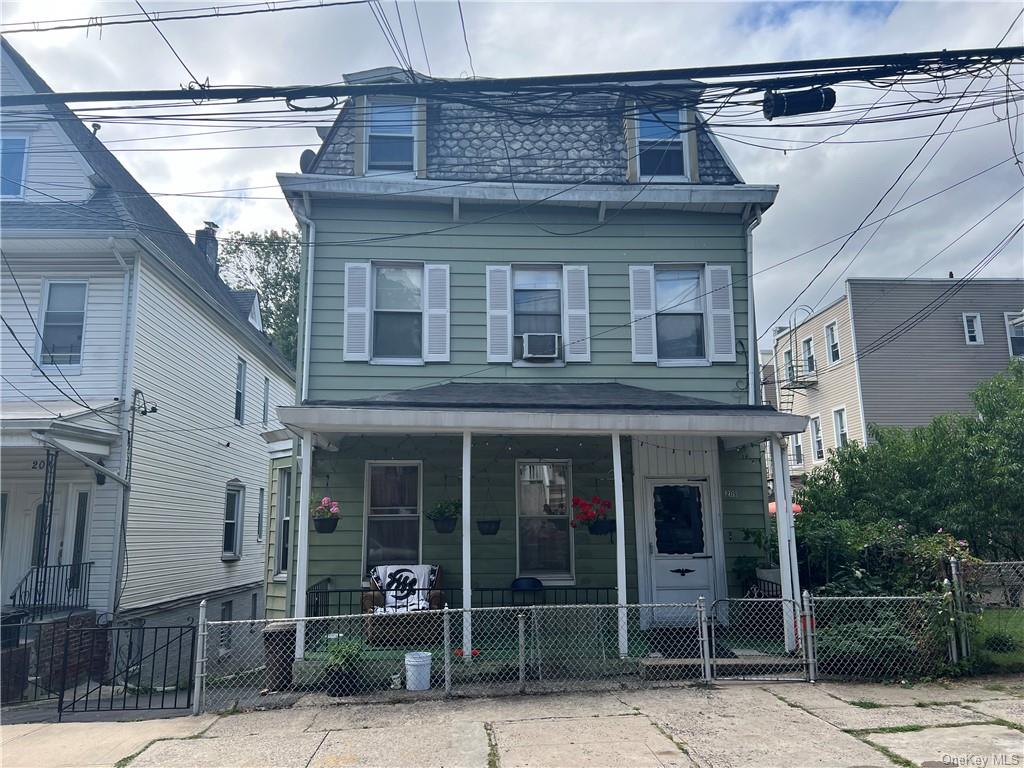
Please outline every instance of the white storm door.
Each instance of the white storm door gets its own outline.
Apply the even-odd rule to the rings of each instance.
[[[646,512],[652,595],[655,603],[694,603],[700,595],[705,597],[709,607],[715,598],[715,571],[713,533],[707,484],[703,482],[671,479],[648,479],[646,491]]]

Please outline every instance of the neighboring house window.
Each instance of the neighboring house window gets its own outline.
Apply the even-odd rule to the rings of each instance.
[[[828,359],[829,364],[838,363],[841,358],[841,354],[837,330],[837,322],[832,322],[825,327],[825,336]]]
[[[11,198],[18,198],[23,197],[25,188],[24,186],[28,138],[23,136],[8,136],[0,139],[0,197]]]
[[[677,268],[673,267],[655,269],[657,354],[660,361],[704,360],[705,356],[704,306],[702,284],[702,268]]]
[[[803,360],[806,373],[816,373],[816,367],[813,338],[807,338],[802,341],[802,348]]]
[[[836,446],[841,448],[848,446],[848,436],[846,408],[839,408],[833,412]]]
[[[71,366],[81,365],[82,360],[82,348],[87,290],[87,284],[83,282],[48,282],[46,292],[46,300],[42,331],[40,365]]]
[[[222,559],[237,559],[241,554],[244,501],[244,486],[229,486],[226,491],[222,549]]]
[[[653,110],[639,109],[637,121],[637,149],[639,170],[641,177],[664,177],[685,178],[688,174],[688,161],[686,149],[687,134],[684,130],[681,110],[677,109]]]
[[[379,359],[418,361],[422,359],[423,319],[423,266],[375,265],[374,269],[372,358]]]
[[[367,138],[367,171],[412,171],[414,167],[414,136],[415,104],[410,101],[400,101],[380,99],[370,99],[369,104],[369,114]]]
[[[788,382],[793,382],[796,378],[792,352],[787,349],[784,353],[784,359],[785,377]]]
[[[802,465],[803,463],[803,455],[802,434],[796,434],[792,436],[792,463],[797,466]]]
[[[814,461],[820,461],[824,460],[825,455],[822,435],[820,418],[816,416],[810,419],[810,430]]]
[[[276,538],[275,565],[275,575],[287,574],[289,564],[290,518],[292,507],[292,468],[281,468],[278,475],[278,528]]]
[[[1013,319],[1021,317],[1013,313],[1004,313],[1004,319],[1006,327],[1010,354],[1013,356],[1024,357],[1024,325],[1013,325]]]
[[[264,534],[265,508],[265,488],[259,488],[258,495],[258,511],[256,537],[258,542],[262,542]]]
[[[572,579],[572,540],[570,522],[570,466],[568,462],[544,462],[522,461],[517,463],[518,571],[519,575]]]
[[[245,407],[245,390],[247,374],[247,365],[245,361],[238,359],[236,369],[236,384],[234,404],[234,419],[240,423],[244,423]]]
[[[226,653],[230,651],[232,646],[232,627],[228,625],[220,627],[219,640],[219,652]],[[233,601],[229,600],[221,604],[220,620],[223,622],[229,622],[233,620]]]
[[[514,360],[556,360],[561,356],[562,310],[562,267],[513,267],[512,274],[513,302],[513,332]],[[530,335],[529,339],[523,338],[526,334]]]
[[[984,341],[981,321],[981,317],[979,313],[964,313],[962,317],[966,344],[971,345],[983,345]]]
[[[263,388],[262,411],[261,410],[262,422],[264,425],[268,424],[269,418],[270,382],[269,377],[264,377]]]
[[[368,495],[365,564],[364,573],[378,565],[418,564],[420,560],[420,466],[418,462],[372,463],[368,464]]]

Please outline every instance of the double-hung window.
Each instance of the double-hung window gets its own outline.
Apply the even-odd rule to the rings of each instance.
[[[268,424],[269,418],[270,382],[269,377],[264,377],[263,384],[263,394],[261,415],[262,417],[262,422],[264,425]]]
[[[966,345],[983,345],[984,341],[981,321],[981,317],[979,313],[963,313],[962,318]]]
[[[222,559],[236,559],[240,557],[242,548],[244,498],[244,486],[229,485],[226,491],[222,543]]]
[[[814,350],[814,344],[812,336],[802,340],[802,350],[804,369],[807,374],[816,373],[816,364]]]
[[[277,514],[278,524],[275,539],[275,575],[282,575],[287,574],[289,565],[290,521],[292,506],[292,468],[281,468],[278,473],[277,494]]]
[[[548,580],[571,580],[573,572],[573,560],[570,518],[571,481],[570,463],[550,461],[518,461],[517,465],[518,571],[520,575],[544,577]]]
[[[236,385],[234,399],[234,419],[241,424],[244,423],[245,415],[245,395],[247,372],[247,365],[244,360],[238,359],[236,365]]]
[[[258,504],[257,519],[256,536],[257,542],[262,542],[264,535],[265,516],[266,490],[261,487],[258,492]]]
[[[825,326],[825,338],[827,355],[829,365],[834,364],[839,362],[841,358],[840,346],[838,337],[837,326],[837,322],[832,322]]]
[[[792,455],[792,465],[799,466],[803,464],[803,434],[794,434],[791,441]]]
[[[374,265],[372,359],[418,361],[422,359],[423,323],[423,265]]]
[[[705,360],[704,294],[701,268],[668,267],[655,269],[656,327],[658,360],[667,362]]]
[[[561,353],[562,313],[562,288],[563,276],[561,267],[513,267],[512,276],[514,360],[556,360]]]
[[[810,430],[814,462],[824,461],[825,456],[820,417],[815,416],[810,418]]]
[[[373,98],[368,101],[367,158],[366,167],[369,172],[390,172],[410,171],[414,170],[415,134],[415,103],[410,100],[383,99]]]
[[[6,136],[0,139],[0,197],[7,198],[20,198],[24,196],[24,187],[28,140],[28,136]]]
[[[40,364],[46,366],[79,366],[82,361],[82,351],[87,293],[87,282],[60,282],[52,281],[47,283],[45,308],[43,323],[40,356]]]
[[[681,109],[642,109],[638,111],[636,127],[637,139],[637,160],[641,179],[684,179],[688,176],[687,135]]]
[[[833,411],[833,414],[836,448],[842,448],[847,446],[849,441],[848,434],[846,408],[838,408]]]
[[[416,462],[369,462],[367,472],[367,506],[365,564],[364,573],[380,565],[418,564],[420,560],[420,506],[420,464]]]
[[[791,383],[795,381],[796,377],[795,368],[793,362],[793,356],[791,350],[786,350],[783,356],[786,381]]]
[[[1021,316],[1014,313],[1004,313],[1004,320],[1007,333],[1010,356],[1024,357],[1024,325],[1014,322],[1020,320]]]

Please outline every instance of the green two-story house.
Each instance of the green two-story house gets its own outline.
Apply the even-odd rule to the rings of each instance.
[[[671,603],[724,598],[742,589],[735,562],[758,554],[753,533],[770,525],[763,458],[766,448],[785,461],[784,437],[804,430],[804,420],[760,404],[751,276],[751,232],[777,196],[776,186],[745,184],[692,104],[698,92],[693,82],[663,83],[663,101],[653,106],[606,98],[524,102],[500,93],[489,99],[356,96],[345,103],[318,150],[304,153],[300,172],[277,177],[303,231],[299,379],[296,406],[280,408],[280,419],[300,445],[295,466],[282,459],[274,489],[267,563],[267,606],[271,617],[360,611],[371,568],[401,565],[439,565],[438,583],[450,607],[500,605],[519,600],[571,603]],[[779,516],[784,595],[796,598],[789,516]],[[317,532],[314,509],[324,496],[340,504],[340,520],[334,532]],[[411,82],[403,71],[383,69],[347,78],[351,83]]]

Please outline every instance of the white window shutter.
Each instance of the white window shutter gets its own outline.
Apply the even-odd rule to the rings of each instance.
[[[511,266],[486,266],[487,362],[512,362],[513,355],[512,334],[512,307]]]
[[[564,289],[563,312],[563,334],[564,356],[566,362],[590,362],[589,286],[587,266],[563,266],[563,285]]]
[[[655,303],[655,281],[654,268],[650,266],[630,266],[629,271],[632,342],[632,362],[657,362]]]
[[[423,361],[428,362],[448,362],[450,358],[450,293],[449,264],[425,264],[424,272]]]
[[[348,361],[368,361],[370,357],[370,317],[371,265],[367,262],[349,262],[345,264],[343,360]]]
[[[726,265],[708,265],[706,269],[710,343],[709,358],[710,362],[736,362],[736,351],[735,326],[733,307],[733,291],[731,267]]]

